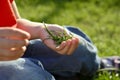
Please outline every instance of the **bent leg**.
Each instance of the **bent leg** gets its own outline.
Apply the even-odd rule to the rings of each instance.
[[[50,49],[45,45],[44,45],[40,39],[34,40],[31,41],[25,54],[23,57],[28,57],[40,60],[42,63],[45,69],[54,74],[60,75],[63,76],[69,76],[73,75],[77,73],[79,73],[83,75],[94,74],[99,67],[100,61],[99,57],[97,55],[97,50],[96,48],[88,37],[81,31],[75,28],[72,28],[68,27],[67,29],[72,33],[76,35],[79,38],[80,42],[79,46],[78,47],[72,55],[61,55]]]
[[[1,61],[0,64],[0,80],[55,80],[53,76],[51,74],[44,70],[41,63],[35,60],[31,59],[24,58],[26,59],[21,58],[16,60],[10,61]],[[34,62],[35,62],[39,64],[39,66],[33,63]]]

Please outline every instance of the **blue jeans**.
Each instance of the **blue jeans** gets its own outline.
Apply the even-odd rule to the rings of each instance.
[[[35,60],[26,58],[21,58],[16,60],[10,61],[4,61],[0,62],[0,80],[55,80],[53,76],[45,70],[44,69],[41,63]],[[35,63],[37,62],[38,64],[36,65]]]
[[[37,80],[54,80],[54,77],[50,74],[53,74],[63,76],[72,76],[76,74],[77,73],[79,73],[83,75],[93,75],[99,67],[100,63],[100,59],[97,55],[97,50],[93,43],[92,42],[86,34],[85,34],[79,29],[72,27],[66,27],[66,29],[75,35],[80,39],[80,43],[78,47],[74,52],[72,55],[61,55],[50,49],[45,45],[44,45],[40,39],[32,40],[31,40],[29,45],[23,57],[17,60],[16,60],[9,62],[4,62],[0,63],[0,76],[1,80]],[[1,73],[5,72],[4,73],[4,74]]]

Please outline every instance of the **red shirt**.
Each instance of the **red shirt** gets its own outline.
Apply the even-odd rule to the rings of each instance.
[[[8,27],[12,26],[16,24],[16,19],[14,13],[12,9],[12,5],[11,4],[13,0],[0,0],[0,27]]]

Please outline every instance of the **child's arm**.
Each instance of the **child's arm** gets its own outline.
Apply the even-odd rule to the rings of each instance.
[[[12,3],[13,10],[16,16],[17,20],[17,26],[16,27],[27,32],[31,35],[31,39],[41,39],[43,40],[49,37],[47,36],[49,35],[47,31],[45,29],[43,23],[39,23],[28,21],[29,20],[20,19],[20,16],[16,6],[15,2]],[[65,54],[69,55],[73,53],[73,51],[77,48],[78,44],[78,39],[76,38],[71,38],[73,39],[69,39],[67,40],[62,42],[59,47],[55,47],[58,45],[54,44],[54,40],[50,39],[49,40],[45,40],[45,42],[44,42],[47,46],[55,51],[56,51],[61,54]],[[51,30],[57,30],[55,29],[61,30],[60,26],[61,28],[61,26],[56,25],[52,24],[54,25],[48,24],[47,23],[48,27],[54,26],[52,27],[55,27]]]
[[[15,15],[17,19],[21,18],[16,5],[15,1],[12,2],[12,7]]]

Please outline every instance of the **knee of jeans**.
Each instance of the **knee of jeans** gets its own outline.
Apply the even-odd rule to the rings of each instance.
[[[49,73],[40,66],[42,65],[39,66],[33,63],[32,61],[24,59],[19,59],[14,61],[0,62],[0,78],[3,80],[47,80],[45,79],[50,80],[54,80],[54,77]]]

